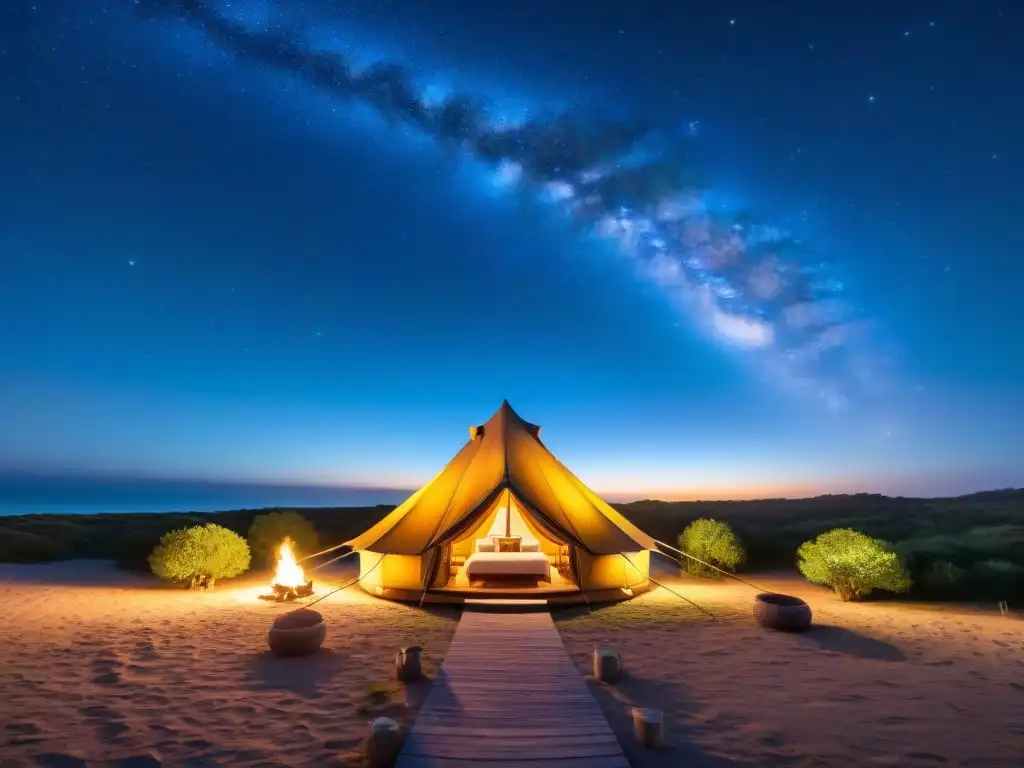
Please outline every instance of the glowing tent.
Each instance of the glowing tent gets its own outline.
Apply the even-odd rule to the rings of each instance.
[[[485,597],[535,597],[558,603],[623,599],[649,588],[649,558],[656,542],[598,497],[556,459],[539,438],[540,427],[524,421],[506,401],[484,425],[470,428],[470,440],[437,476],[369,530],[346,543],[359,553],[361,587],[370,593],[391,599],[442,602]]]

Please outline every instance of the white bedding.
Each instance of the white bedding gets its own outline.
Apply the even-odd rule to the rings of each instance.
[[[466,575],[471,578],[489,575],[535,575],[541,578],[547,578],[549,574],[549,560],[545,554],[538,552],[474,552],[466,561],[465,568]]]

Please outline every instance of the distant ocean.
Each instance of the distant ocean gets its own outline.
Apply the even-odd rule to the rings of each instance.
[[[42,513],[74,514],[189,511],[210,512],[239,509],[319,507],[368,506],[380,504],[398,504],[412,492],[403,490],[308,486],[296,486],[174,481],[146,479],[114,479],[84,477],[0,476],[0,516]]]

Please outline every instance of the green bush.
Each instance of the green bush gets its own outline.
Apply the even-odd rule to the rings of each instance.
[[[687,572],[700,576],[718,576],[717,571],[702,564],[698,560],[724,570],[733,571],[745,558],[745,552],[738,538],[727,523],[707,518],[700,518],[688,525],[678,539],[680,550],[697,559],[686,558],[685,568]]]
[[[976,563],[967,571],[966,580],[970,585],[973,594],[990,599],[1003,600],[1024,586],[1024,566],[1008,561],[999,559],[990,559]]]
[[[248,531],[248,541],[254,560],[258,563],[270,566],[275,561],[278,549],[282,541],[287,538],[291,538],[293,548],[297,557],[312,554],[319,549],[319,540],[316,530],[308,520],[293,511],[287,510],[259,515],[255,517]]]
[[[979,561],[994,559],[1017,561],[1024,559],[1024,527],[1015,525],[975,527],[953,535],[937,535],[915,536],[900,542],[897,546],[898,551],[912,563],[925,564],[944,560],[966,566]]]
[[[920,574],[921,586],[929,592],[948,596],[962,590],[964,586],[965,576],[964,570],[948,560],[937,560],[929,564]]]
[[[244,572],[249,566],[251,557],[248,545],[240,535],[223,527],[211,523],[175,530],[165,534],[148,559],[152,572],[164,580],[190,584],[191,588],[213,588],[216,579],[236,576]]]
[[[829,587],[844,601],[855,600],[866,596],[876,589],[898,592],[906,592],[912,583],[905,564],[889,544],[848,528],[838,528],[823,533],[813,540],[803,543],[798,550],[798,569],[809,581]]]
[[[70,551],[67,546],[46,536],[19,530],[0,527],[0,561],[4,562],[25,563],[31,563],[51,561],[70,556]]]

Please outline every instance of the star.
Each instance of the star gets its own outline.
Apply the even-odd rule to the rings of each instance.
[[[868,102],[872,103],[876,101],[876,96],[872,94],[868,96]]]
[[[130,259],[129,261],[128,259],[128,264],[130,267],[134,267],[136,263],[135,260]]]
[[[730,26],[734,26],[736,24],[736,20],[735,18],[731,18],[730,20],[729,18],[729,24]]]

